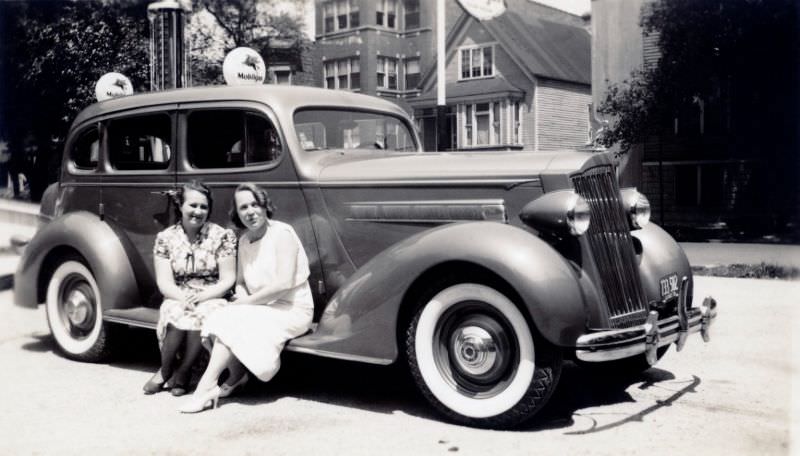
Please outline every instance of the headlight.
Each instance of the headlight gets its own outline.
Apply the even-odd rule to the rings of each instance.
[[[629,219],[630,224],[632,229],[642,228],[649,223],[651,212],[650,203],[646,197],[634,188],[626,188],[621,191],[622,198],[624,207]]]
[[[520,213],[521,220],[527,225],[537,230],[560,235],[570,234],[576,236],[580,236],[588,230],[590,223],[590,211],[589,206],[583,198],[570,190],[564,190],[545,194],[527,204]]]

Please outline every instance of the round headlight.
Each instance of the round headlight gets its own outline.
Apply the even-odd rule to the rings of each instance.
[[[622,193],[626,211],[628,215],[631,226],[633,229],[642,228],[648,224],[651,216],[651,208],[648,199],[641,193],[634,189],[624,189]]]
[[[578,195],[574,195],[574,199],[570,202],[570,206],[567,211],[567,223],[570,229],[571,235],[579,236],[586,232],[590,225],[590,208],[585,199]]]

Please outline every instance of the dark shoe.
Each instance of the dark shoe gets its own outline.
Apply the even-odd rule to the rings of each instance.
[[[170,390],[171,395],[178,397],[178,396],[182,396],[186,394],[188,389],[186,385],[176,382],[172,387]]]
[[[146,383],[143,388],[144,394],[148,395],[156,393],[162,391],[164,387],[165,381],[159,369]]]

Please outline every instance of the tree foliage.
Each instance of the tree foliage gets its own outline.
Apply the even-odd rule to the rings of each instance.
[[[607,146],[618,144],[625,150],[657,131],[688,108],[722,101],[725,120],[729,131],[744,141],[753,141],[746,135],[764,134],[764,127],[778,134],[785,128],[794,129],[791,113],[796,113],[797,93],[798,6],[795,0],[661,0],[654,2],[646,2],[642,10],[640,24],[645,34],[657,34],[660,57],[657,65],[636,70],[628,80],[610,86],[597,111],[615,118],[600,140]]]
[[[299,15],[279,11],[276,7],[279,2],[264,0],[199,0],[194,2],[193,13],[200,20],[193,19],[190,27],[193,81],[196,85],[221,83],[221,57],[229,51],[237,47],[250,47],[257,50],[269,65],[275,43],[288,43],[299,54],[308,46],[308,41],[303,33],[303,20]],[[299,10],[303,4],[302,0],[285,1],[279,3],[293,5]],[[211,17],[210,23],[202,18]]]
[[[3,80],[2,112],[3,132],[9,139],[12,155],[21,153],[21,144],[24,136],[31,135],[37,140],[38,157],[24,157],[34,169],[28,169],[32,197],[36,198],[41,192],[47,180],[53,180],[53,168],[57,168],[57,163],[51,163],[51,158],[58,158],[71,121],[79,111],[95,101],[94,89],[96,82],[102,74],[112,71],[120,72],[130,78],[136,91],[146,90],[148,74],[148,25],[145,3],[127,0],[105,1],[16,2],[3,4],[0,14],[3,18],[2,76]]]

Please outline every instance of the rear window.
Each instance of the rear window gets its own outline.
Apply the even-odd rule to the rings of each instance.
[[[172,137],[170,116],[165,114],[158,114],[111,120],[108,127],[108,133],[109,157],[112,167],[119,170],[159,170],[167,168],[172,155],[171,146]]]
[[[271,121],[262,115],[256,113],[237,110],[198,110],[190,113],[188,119],[188,155],[190,163],[196,168],[204,169],[215,168],[227,168],[251,166],[274,162],[280,157],[282,146],[278,133]]]
[[[383,113],[354,110],[328,109],[309,109],[299,111],[294,115],[295,130],[301,145],[305,150],[334,149],[369,149],[395,151],[417,151],[417,146],[409,126],[402,118]]]

